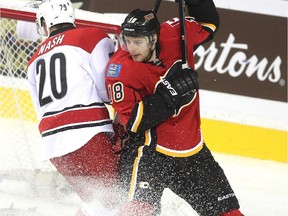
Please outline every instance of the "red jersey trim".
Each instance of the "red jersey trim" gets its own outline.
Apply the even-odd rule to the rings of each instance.
[[[39,130],[42,135],[42,136],[46,133],[53,134],[52,130],[58,130],[61,128],[67,127],[67,129],[71,128],[73,125],[73,129],[83,127],[85,125],[87,126],[85,127],[96,125],[102,125],[103,123],[104,122],[111,123],[111,119],[110,121],[109,116],[108,110],[104,107],[85,107],[83,108],[79,108],[71,110],[67,110],[56,113],[42,118],[39,125]]]

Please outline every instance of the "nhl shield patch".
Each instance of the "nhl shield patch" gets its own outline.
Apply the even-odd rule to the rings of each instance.
[[[121,69],[122,65],[118,64],[110,64],[108,68],[107,76],[110,77],[114,77],[114,78],[118,77]]]

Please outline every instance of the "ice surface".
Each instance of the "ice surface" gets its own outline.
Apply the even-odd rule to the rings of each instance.
[[[247,216],[272,216],[270,215],[284,216],[288,215],[288,164],[242,157],[239,156],[214,153],[216,160],[220,163],[226,174],[240,202],[242,212]],[[78,198],[75,194],[71,193],[64,197],[58,200],[50,197],[45,192],[41,198],[31,196],[26,192],[17,194],[17,186],[16,192],[10,193],[5,193],[0,190],[0,215],[31,216],[37,215],[38,216],[72,216],[80,206],[80,202]],[[192,216],[197,215],[188,204],[167,189],[162,197],[163,209],[161,216]],[[0,185],[5,183],[1,180]],[[16,185],[17,183],[12,183]]]

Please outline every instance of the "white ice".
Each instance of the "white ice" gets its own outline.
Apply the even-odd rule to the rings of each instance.
[[[283,163],[254,159],[250,158],[224,154],[214,153],[216,160],[220,163],[226,174],[240,202],[242,212],[247,216],[288,216],[288,163]],[[8,208],[13,204],[13,209],[23,209],[37,212],[39,216],[73,216],[80,204],[79,200],[75,194],[71,194],[63,199],[61,197],[61,202],[53,201],[48,197],[38,198],[31,198],[28,194],[24,195],[11,194],[0,191],[0,216],[9,215],[1,213],[1,209]],[[161,216],[192,216],[197,215],[190,207],[189,205],[179,198],[169,190],[165,190],[163,197],[163,210]],[[21,214],[14,214],[16,216]]]

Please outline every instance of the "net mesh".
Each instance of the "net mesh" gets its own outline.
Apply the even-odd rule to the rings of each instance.
[[[24,13],[24,20],[19,20],[18,16],[21,11],[34,12],[26,7],[29,1],[6,1],[0,0],[0,144],[1,148],[0,155],[1,160],[0,167],[0,191],[5,192],[20,192],[19,187],[15,187],[15,184],[7,184],[7,181],[21,181],[30,182],[27,186],[30,192],[35,195],[39,194],[37,190],[45,188],[46,184],[46,190],[54,191],[61,184],[60,188],[69,187],[62,181],[60,181],[61,177],[55,172],[55,168],[48,162],[41,161],[41,145],[40,147],[41,138],[38,129],[37,119],[29,92],[26,70],[27,64],[35,51],[42,40],[35,32],[33,19],[27,20]],[[76,18],[82,26],[88,25],[103,26],[104,30],[115,40],[115,45],[117,48],[117,35],[115,32],[118,26],[106,26],[107,22],[103,23],[105,19],[111,21],[108,24],[112,23],[114,18],[107,19],[104,15],[80,10],[76,10]],[[30,38],[24,38],[18,34],[20,28],[24,28],[23,33],[34,36]],[[16,13],[8,18],[4,15],[5,9],[16,11]],[[58,193],[51,193],[56,196]]]

